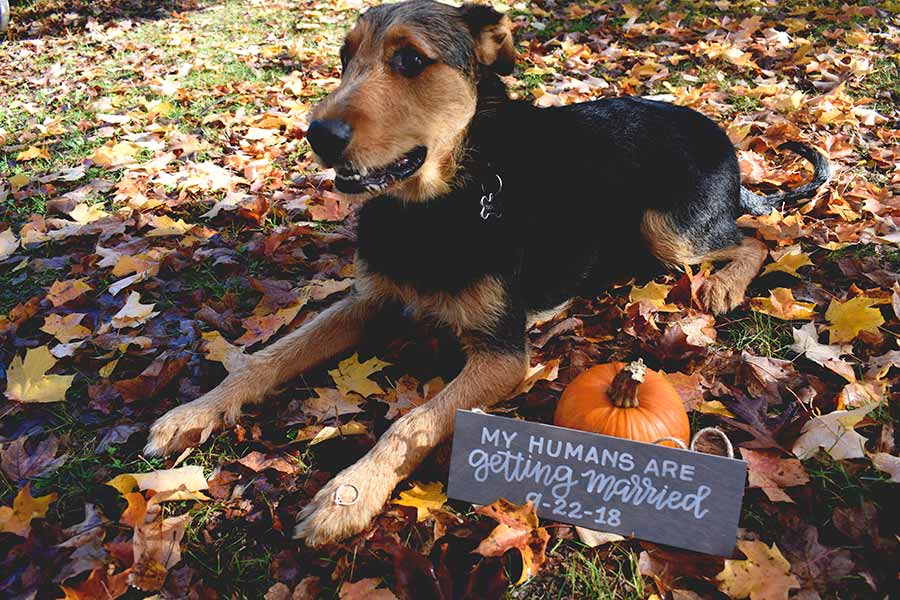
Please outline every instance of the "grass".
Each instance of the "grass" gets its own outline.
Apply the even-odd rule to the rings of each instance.
[[[31,271],[28,267],[16,272],[12,272],[12,266],[5,272],[0,274],[0,315],[7,315],[11,309],[38,294],[43,293],[57,278],[66,278],[61,271],[52,269]]]
[[[769,316],[753,311],[742,318],[732,321],[720,330],[724,335],[722,341],[725,345],[739,351],[747,350],[754,354],[763,356],[784,358],[788,348],[793,341],[792,327],[789,323],[775,319]]]
[[[638,556],[634,551],[623,546],[614,546],[609,554],[583,547],[579,544],[571,544],[560,548],[566,555],[559,569],[553,572],[549,579],[542,578],[518,590],[509,592],[507,598],[531,598],[538,597],[548,599],[589,598],[599,600],[642,600],[647,597],[647,591],[638,566]],[[532,589],[541,585],[541,590]]]

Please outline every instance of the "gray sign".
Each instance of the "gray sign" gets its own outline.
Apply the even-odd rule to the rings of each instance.
[[[501,497],[521,505],[530,499],[540,517],[720,556],[731,556],[734,548],[747,468],[746,462],[729,458],[475,412],[457,410],[448,491],[450,497],[478,504],[489,504]]]

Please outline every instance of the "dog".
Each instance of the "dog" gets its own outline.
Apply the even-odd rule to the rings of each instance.
[[[300,328],[250,357],[212,391],[163,415],[152,427],[145,452],[150,456],[171,453],[237,418],[243,404],[261,401],[269,390],[356,345],[366,322],[386,306],[400,303],[416,316],[436,321],[456,332],[468,360],[456,378],[433,399],[394,422],[368,454],[327,483],[300,513],[294,535],[315,546],[336,541],[364,530],[394,491],[434,447],[451,435],[456,410],[487,406],[508,396],[522,380],[528,366],[526,323],[580,295],[594,296],[615,280],[667,266],[694,265],[708,260],[725,264],[705,281],[700,297],[711,312],[724,313],[739,305],[767,255],[765,244],[741,234],[735,220],[741,213],[766,214],[774,207],[812,196],[829,177],[828,161],[815,150],[794,142],[786,146],[814,164],[813,180],[798,189],[764,197],[742,188],[734,146],[715,123],[694,110],[631,96],[544,109],[510,99],[499,76],[512,73],[515,55],[510,19],[485,5],[455,7],[427,0],[411,0],[368,9],[348,34],[341,51],[341,85],[315,107],[306,136],[319,163],[334,169],[337,191],[363,200],[358,216],[355,284],[347,295]]]

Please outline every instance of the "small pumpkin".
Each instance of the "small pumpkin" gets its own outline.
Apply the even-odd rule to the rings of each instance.
[[[582,373],[571,382],[564,391],[555,411],[554,423],[559,426],[650,443],[656,442],[665,438],[676,438],[688,446],[690,438],[690,424],[682,401],[677,391],[664,375],[649,369],[639,360],[628,364],[617,362],[595,366]],[[663,445],[678,446],[670,441],[665,441]]]

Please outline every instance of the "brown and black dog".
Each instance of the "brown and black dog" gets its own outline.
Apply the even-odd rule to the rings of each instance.
[[[632,97],[609,99],[546,110],[510,100],[498,76],[512,72],[515,54],[509,18],[483,5],[450,6],[427,0],[411,1],[372,8],[362,15],[341,49],[342,85],[316,107],[307,137],[320,163],[336,168],[336,189],[365,199],[359,214],[355,285],[348,295],[283,339],[250,356],[211,392],[164,415],[153,425],[145,452],[168,454],[237,419],[243,404],[262,401],[268,391],[358,343],[365,322],[387,305],[400,304],[455,331],[468,358],[463,370],[438,396],[396,421],[366,456],[334,477],[303,510],[295,534],[316,546],[362,531],[382,508],[397,484],[408,476],[434,447],[451,435],[455,409],[487,406],[507,396],[520,383],[527,366],[527,321],[579,295],[593,295],[617,279],[648,273],[662,266],[717,261],[725,264],[705,282],[701,295],[709,310],[720,314],[738,306],[765,259],[766,246],[739,232],[734,220],[742,213],[766,214],[773,206],[813,195],[828,176],[828,162],[811,148],[791,142],[788,147],[814,163],[814,180],[798,189],[766,198],[742,189],[735,151],[727,137],[709,118],[686,108]]]

